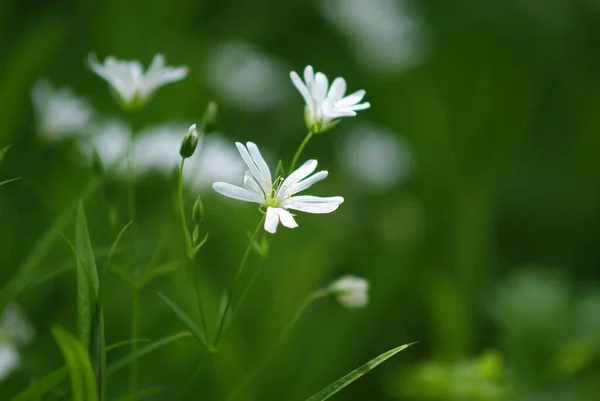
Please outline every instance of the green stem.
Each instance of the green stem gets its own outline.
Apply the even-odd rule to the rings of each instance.
[[[273,358],[278,350],[283,344],[300,318],[306,310],[313,302],[327,294],[327,290],[319,290],[310,294],[304,301],[298,309],[296,313],[278,337],[274,345],[271,349],[260,362],[234,389],[227,399],[227,401],[232,401],[237,398],[244,389],[257,377]]]
[[[250,240],[243,257],[231,283],[230,288],[227,294],[227,299],[224,311],[221,316],[216,335],[213,344],[213,349],[216,350],[222,334],[227,316],[230,309],[233,296],[238,281],[244,269],[245,265],[253,247],[255,240],[262,228],[266,218],[266,214],[259,222]]]
[[[193,262],[195,255],[194,245],[191,238],[185,216],[185,211],[183,199],[183,171],[185,159],[183,157],[180,164],[179,173],[178,192],[180,213],[181,217],[182,227],[184,233],[186,244],[187,257]],[[199,281],[198,274],[193,263],[189,263],[192,271],[195,290],[199,313],[200,315],[200,322],[206,335],[208,336],[207,326],[201,294],[198,281]]]
[[[312,131],[309,131],[298,149],[295,154],[289,169],[288,171],[288,175],[292,173],[304,149],[314,134]]]

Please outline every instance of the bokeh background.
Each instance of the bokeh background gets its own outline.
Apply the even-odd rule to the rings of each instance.
[[[139,382],[147,400],[175,400],[189,386],[187,399],[222,400],[263,355],[308,293],[347,273],[369,279],[371,300],[365,309],[350,311],[328,299],[317,302],[299,323],[282,350],[240,400],[302,400],[383,351],[407,342],[420,341],[337,395],[339,400],[597,400],[600,393],[600,297],[598,240],[600,236],[600,2],[592,0],[418,1],[389,0],[245,1],[27,1],[5,0],[0,3],[0,145],[13,145],[0,166],[0,181],[20,175],[20,181],[0,187],[0,284],[5,285],[21,271],[42,237],[51,241],[33,270],[37,278],[18,294],[17,301],[36,335],[20,349],[21,365],[0,381],[0,399],[5,400],[64,362],[49,330],[58,323],[75,332],[75,277],[72,252],[58,233],[74,238],[74,206],[83,193],[93,245],[100,265],[117,232],[129,221],[126,177],[108,173],[100,177],[94,172],[87,142],[105,121],[124,121],[135,133],[166,124],[183,126],[172,138],[200,119],[208,100],[219,104],[218,137],[227,142],[252,140],[266,150],[273,166],[280,158],[288,162],[305,134],[302,100],[287,76],[309,64],[328,75],[345,77],[351,91],[365,88],[372,107],[309,143],[303,158],[317,158],[330,177],[310,190],[315,196],[343,195],[347,201],[333,215],[300,215],[298,230],[281,229],[270,241],[270,255],[265,261],[253,254],[250,267],[263,266],[255,287],[216,357],[209,361],[191,337],[142,358]],[[132,276],[149,267],[182,263],[173,273],[158,278],[142,290],[141,337],[155,340],[184,328],[156,294],[162,291],[197,316],[176,206],[176,146],[146,145],[155,158],[135,179],[135,224],[115,258],[116,267]],[[254,206],[221,198],[200,184],[186,187],[186,208],[202,193],[205,210],[202,231],[211,235],[196,265],[208,299],[212,331],[220,298],[259,217]],[[85,66],[89,52],[149,63],[155,53],[163,53],[170,65],[188,65],[187,79],[160,89],[145,109],[129,114],[122,112],[105,84]],[[69,135],[50,135],[32,104],[32,89],[41,77],[84,98],[95,111],[88,129]],[[106,318],[108,343],[130,339],[132,292],[125,280],[113,274],[107,276]],[[130,386],[128,369],[110,378],[110,399],[127,396]],[[44,399],[69,399],[67,382]],[[125,347],[109,355],[109,362],[129,352]],[[190,380],[199,365],[203,370],[198,380]]]

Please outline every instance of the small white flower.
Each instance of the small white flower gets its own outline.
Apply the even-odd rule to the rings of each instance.
[[[251,142],[247,142],[246,147],[238,141],[236,145],[242,158],[248,167],[242,187],[222,182],[214,182],[213,189],[217,192],[228,197],[244,201],[257,203],[266,208],[266,216],[264,228],[268,233],[275,233],[279,223],[288,228],[294,228],[298,226],[293,216],[288,210],[289,209],[318,214],[331,213],[337,209],[344,199],[338,196],[325,198],[305,195],[299,196],[293,196],[327,177],[328,171],[321,171],[309,177],[317,167],[317,160],[308,161],[282,181],[278,179],[273,183],[269,168],[256,145]]]
[[[363,278],[349,275],[340,278],[331,284],[328,289],[336,298],[341,305],[347,308],[360,308],[366,306],[368,302],[368,293],[369,285],[368,281]]]
[[[20,308],[15,304],[10,304],[4,311],[0,319],[0,380],[5,378],[20,365],[21,360],[18,348],[26,345],[33,339],[34,333],[33,329],[30,324],[23,315]]]
[[[128,146],[131,139],[132,131],[131,127],[119,120],[105,120],[93,130],[91,136],[79,143],[79,148],[91,161],[94,149],[97,153],[105,167],[114,168],[121,172],[125,172],[126,163],[125,165]]]
[[[320,72],[314,73],[312,66],[308,65],[304,71],[304,81],[302,81],[298,74],[293,70],[290,74],[292,81],[306,102],[305,117],[305,121],[309,130],[315,133],[323,132],[333,127],[338,119],[342,117],[357,116],[356,111],[367,109],[371,106],[369,102],[359,103],[365,95],[365,90],[360,90],[344,97],[346,90],[346,82],[344,78],[339,77],[334,80],[330,87],[326,75]]]
[[[94,113],[90,105],[87,100],[76,96],[69,88],[53,88],[51,83],[47,80],[39,80],[33,86],[31,95],[38,122],[40,133],[48,138],[55,139],[66,136],[77,134],[83,134],[88,128]]]
[[[183,136],[188,132],[188,126],[185,124],[173,123],[167,123],[143,129],[134,139],[131,159],[133,170],[136,175],[143,174],[153,170],[166,174],[172,173],[181,161],[180,149]]]
[[[8,375],[20,365],[20,356],[17,348],[12,345],[8,343],[4,343],[0,342],[0,381],[7,377]]]
[[[165,60],[163,55],[157,53],[154,57],[148,70],[144,73],[142,65],[137,61],[130,61],[118,60],[114,57],[110,56],[105,59],[103,64],[99,63],[94,55],[89,55],[89,64],[91,69],[98,75],[107,81],[120,97],[127,106],[132,106],[146,102],[154,91],[165,84],[181,80],[187,76],[188,68],[184,66],[178,67],[165,66]]]

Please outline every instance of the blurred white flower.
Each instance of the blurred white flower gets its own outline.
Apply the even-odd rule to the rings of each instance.
[[[357,115],[356,111],[366,109],[370,107],[370,102],[360,103],[366,93],[365,90],[360,90],[344,97],[346,90],[346,82],[343,78],[339,77],[334,80],[330,88],[327,77],[323,73],[319,72],[315,74],[313,68],[309,64],[304,71],[304,82],[294,70],[290,74],[292,81],[306,102],[305,117],[305,121],[308,128],[311,132],[317,133],[326,131],[335,124],[335,120],[342,117],[355,116]]]
[[[213,189],[217,192],[228,197],[248,202],[255,202],[266,208],[266,217],[263,229],[270,233],[275,233],[279,223],[288,228],[294,228],[298,226],[293,216],[287,209],[290,209],[319,214],[330,213],[337,209],[344,199],[338,196],[325,198],[312,196],[293,196],[327,177],[328,171],[321,171],[309,177],[316,168],[317,160],[310,160],[288,176],[284,181],[278,180],[273,182],[270,170],[256,145],[251,142],[247,142],[246,147],[237,141],[236,145],[242,158],[249,169],[245,175],[243,187],[221,182],[214,182]]]
[[[408,0],[320,0],[322,14],[346,37],[357,58],[368,68],[381,71],[393,71],[411,66],[421,62],[428,51],[428,35],[422,22],[409,9]]]
[[[20,356],[17,348],[8,343],[4,343],[0,342],[0,381],[7,377],[8,375],[20,365]]]
[[[171,123],[167,123],[143,129],[134,139],[131,161],[134,174],[138,175],[152,171],[157,171],[166,174],[172,173],[181,161],[180,150],[182,140],[190,127],[185,124]]]
[[[185,170],[190,172],[183,177],[195,190],[204,190],[208,188],[216,181],[232,181],[243,175],[246,169],[244,162],[239,158],[239,154],[230,146],[230,142],[215,134],[211,134],[201,138],[197,152],[190,158],[189,163],[186,163]]]
[[[119,96],[126,106],[132,106],[145,103],[156,89],[166,84],[182,80],[187,76],[188,71],[186,66],[176,67],[165,66],[165,57],[161,54],[156,54],[153,59],[147,71],[144,73],[141,63],[137,61],[118,60],[111,56],[107,57],[101,65],[92,53],[89,57],[89,66],[95,73],[107,81],[111,87]]]
[[[81,141],[79,145],[82,152],[91,159],[94,149],[97,153],[105,167],[114,168],[121,172],[125,171],[125,164],[128,146],[131,139],[132,131],[131,127],[123,122],[116,120],[106,120],[99,124],[92,132],[89,138]]]
[[[26,320],[18,306],[14,304],[10,304],[4,311],[0,319],[0,380],[4,379],[15,369],[20,365],[20,357],[18,348],[27,345],[33,339],[34,333],[33,329],[28,321]]]
[[[334,295],[339,303],[346,308],[360,308],[366,306],[368,302],[368,295],[369,285],[368,281],[363,278],[349,275],[340,278],[333,282],[328,288],[329,292]]]
[[[31,94],[38,125],[41,134],[46,137],[52,139],[57,139],[62,137],[86,133],[89,128],[90,122],[94,113],[90,105],[86,99],[78,97],[68,88],[53,88],[51,83],[47,80],[39,80],[33,85]]]
[[[208,73],[207,78],[211,83],[221,94],[238,107],[256,110],[267,109],[279,106],[280,102],[285,98],[288,92],[286,81],[286,69],[281,61],[261,52],[250,45],[240,42],[230,42],[220,45],[210,59],[207,67]]]
[[[349,177],[372,189],[387,189],[399,183],[408,177],[412,171],[413,165],[412,155],[408,146],[398,134],[372,124],[365,123],[354,126],[344,137],[340,150],[339,157],[347,172]]]

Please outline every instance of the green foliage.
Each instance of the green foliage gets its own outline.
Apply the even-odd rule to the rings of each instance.
[[[162,294],[158,294],[172,311],[175,315],[190,331],[194,336],[203,346],[208,347],[208,343],[207,341],[206,334],[193,320],[188,314],[181,309],[178,305]]]
[[[67,366],[56,370],[45,376],[37,380],[23,391],[11,399],[11,401],[36,401],[42,398],[47,393],[66,379],[69,372]]]

